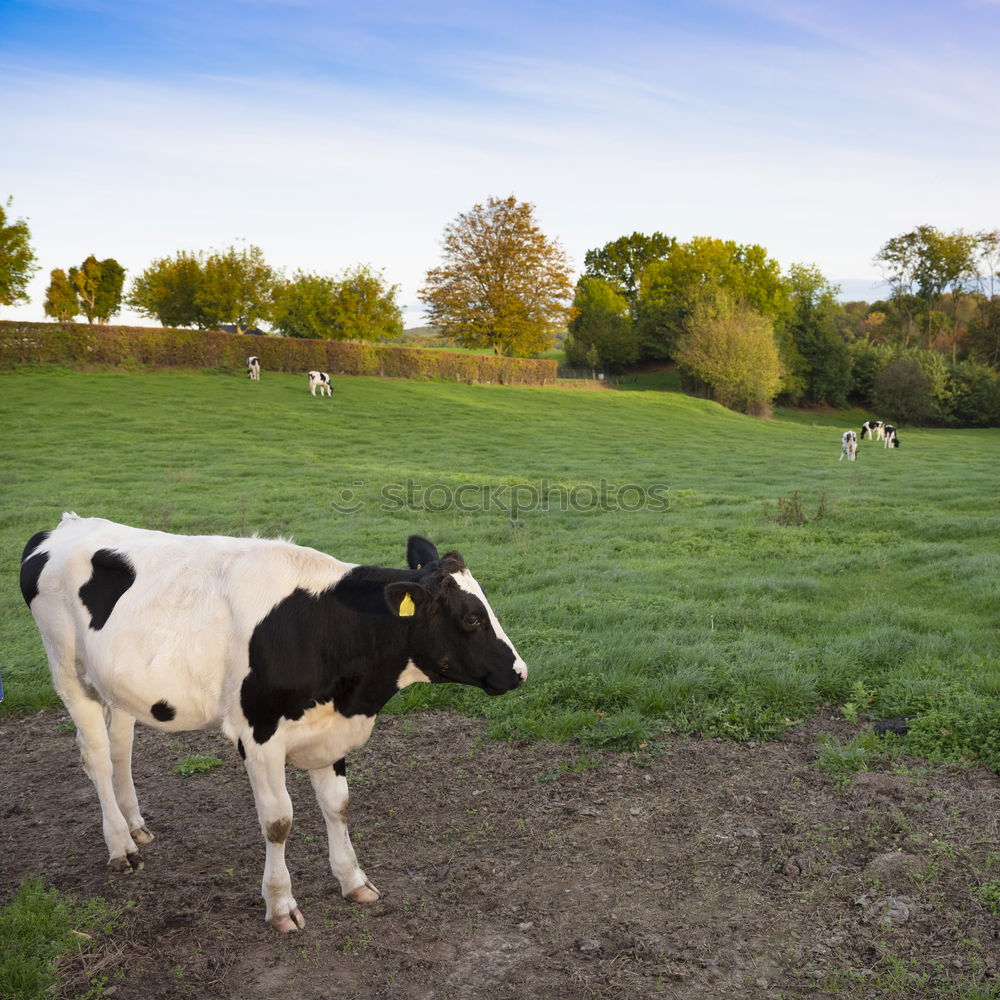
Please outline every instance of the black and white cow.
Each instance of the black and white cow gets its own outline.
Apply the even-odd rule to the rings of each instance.
[[[285,761],[308,771],[327,826],[330,864],[345,898],[364,904],[380,896],[358,864],[346,825],[348,794],[344,756],[368,741],[378,712],[395,692],[415,682],[455,682],[477,686],[494,696],[514,689],[525,680],[528,669],[500,625],[483,592],[457,551],[440,556],[431,541],[411,535],[407,548],[408,570],[355,565],[284,540],[174,535],[66,513],[55,530],[37,533],[26,545],[21,566],[20,588],[40,630],[55,688],[74,720],[84,767],[98,791],[111,868],[123,871],[139,867],[139,845],[153,839],[141,814],[131,776],[131,753],[135,719],[167,731],[219,729],[236,745],[249,775],[267,851],[262,886],[268,923],[283,933],[304,926],[283,854],[292,823],[292,803],[285,785]]]
[[[900,446],[897,431],[894,425],[885,425],[884,440],[884,448],[899,448]]]
[[[884,440],[884,422],[869,419],[864,422],[861,427],[860,440],[864,440],[866,436],[871,440]]]
[[[309,386],[311,394],[315,397],[317,388],[318,388],[321,396],[326,395],[332,396],[332,386],[329,374],[324,372],[314,371],[308,373],[309,379]]]
[[[247,360],[247,372],[250,379],[255,380],[259,380],[260,378],[261,368],[259,358],[255,356],[250,356]]]
[[[854,431],[850,430],[842,433],[842,449],[838,460],[842,460],[846,456],[851,461],[856,461],[857,445],[857,436]]]

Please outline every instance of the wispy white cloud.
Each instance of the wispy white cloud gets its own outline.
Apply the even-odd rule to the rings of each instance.
[[[724,8],[742,21],[715,27],[698,19],[671,20],[669,8],[626,4],[611,12],[596,7],[570,23],[557,3],[514,7],[506,19],[464,6],[374,4],[362,15],[326,15],[326,4],[240,0],[245,19],[214,34],[212,5],[162,5],[154,30],[172,33],[189,12],[194,26],[184,41],[198,57],[169,68],[71,64],[67,71],[23,45],[0,73],[5,142],[0,152],[0,176],[15,198],[15,213],[28,215],[43,267],[66,267],[92,252],[115,256],[133,272],[166,252],[226,245],[238,236],[260,245],[275,264],[331,273],[362,260],[383,268],[409,304],[438,252],[437,241],[447,221],[489,195],[514,194],[535,203],[543,228],[560,238],[579,265],[586,250],[633,229],[722,236],[765,245],[782,263],[815,262],[832,278],[875,277],[870,259],[884,239],[920,221],[971,229],[998,225],[994,177],[1000,141],[983,123],[982,100],[997,93],[997,70],[973,36],[948,45],[924,36],[918,15],[897,37],[866,27],[861,5],[837,19],[826,5],[731,1]],[[94,2],[86,10],[137,18],[136,7]],[[39,316],[44,280],[38,279],[27,314]],[[280,5],[288,17],[271,20]]]

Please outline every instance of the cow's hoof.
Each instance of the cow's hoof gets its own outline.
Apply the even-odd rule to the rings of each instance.
[[[152,842],[155,838],[145,825],[134,830],[130,831],[130,835],[137,844],[146,844]]]
[[[122,857],[109,859],[108,868],[114,872],[129,873],[139,870],[143,867],[143,862],[137,852],[131,852]]]
[[[353,902],[363,904],[368,904],[376,902],[380,898],[381,893],[371,882],[366,880],[365,884],[352,890],[345,895],[345,898]]]
[[[290,914],[277,917],[271,920],[271,926],[276,930],[282,933],[287,933],[303,929],[305,925],[304,917],[299,909],[295,908]]]

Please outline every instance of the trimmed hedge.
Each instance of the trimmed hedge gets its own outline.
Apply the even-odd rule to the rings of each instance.
[[[167,367],[244,369],[247,356],[258,355],[263,370],[302,373],[316,369],[335,375],[373,375],[397,378],[430,378],[488,384],[546,385],[556,381],[556,361],[456,353],[373,343],[329,341],[179,329],[0,321],[0,370],[40,363],[67,365],[71,367],[102,366],[130,369]]]

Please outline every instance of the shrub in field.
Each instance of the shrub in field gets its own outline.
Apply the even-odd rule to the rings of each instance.
[[[794,490],[789,498],[782,497],[777,500],[777,510],[772,510],[770,504],[764,503],[765,515],[773,522],[784,525],[802,525],[811,520],[818,520],[828,515],[830,511],[827,494],[825,490],[821,492],[819,503],[815,513],[811,519],[803,508],[798,491]]]
[[[852,393],[866,400],[870,400],[873,387],[877,378],[888,363],[892,360],[893,350],[889,344],[873,343],[867,340],[858,340],[850,345],[851,373]]]
[[[724,406],[752,415],[767,416],[771,403],[781,386],[782,368],[772,320],[721,291],[700,300],[689,319],[674,351],[674,356],[682,370],[694,376],[710,388],[712,397]]]
[[[972,361],[961,361],[951,369],[951,388],[952,418],[958,425],[977,427],[1000,425],[1000,378],[993,369]]]
[[[892,413],[895,420],[901,423],[920,423],[932,417],[934,408],[930,393],[930,382],[918,361],[912,358],[897,358],[889,363],[874,380],[871,396],[871,403],[879,412]]]

